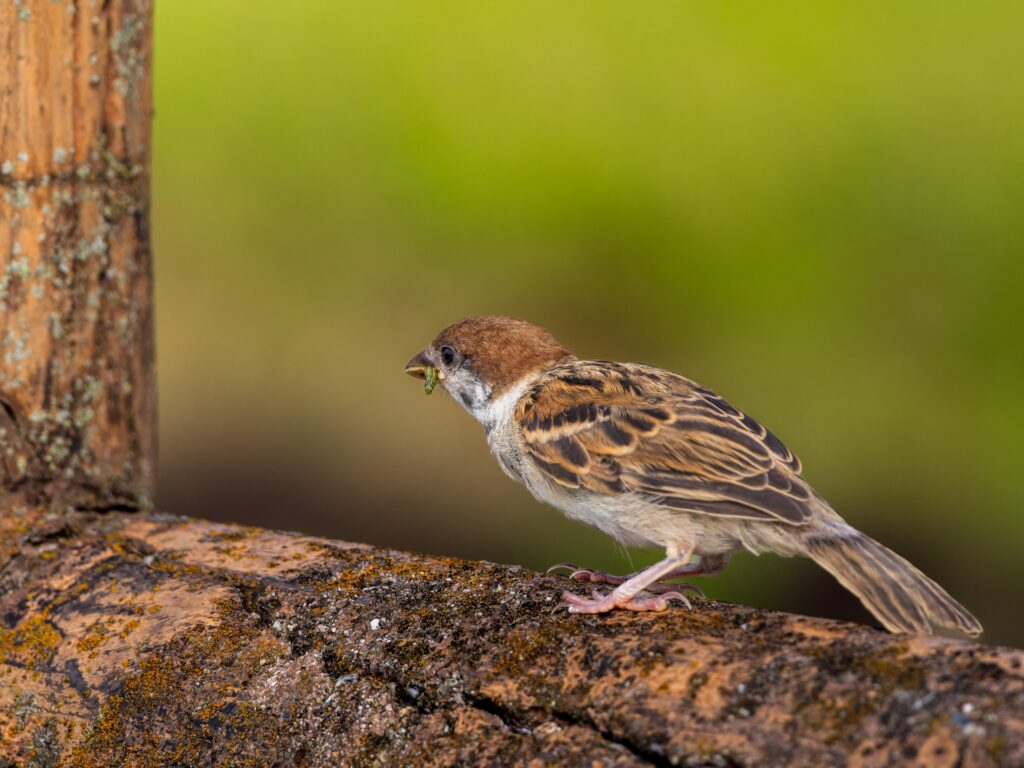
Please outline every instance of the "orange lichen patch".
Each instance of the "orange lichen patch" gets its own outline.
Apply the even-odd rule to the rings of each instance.
[[[71,589],[65,593],[68,599],[74,599],[88,590],[90,586],[88,582],[84,581],[80,581]]]
[[[201,576],[204,572],[204,568],[199,565],[193,563],[183,562],[185,557],[184,553],[173,552],[169,553],[162,553],[159,559],[154,559],[148,566],[154,570],[178,577],[195,576]]]
[[[29,669],[36,669],[47,663],[61,643],[61,634],[53,624],[48,620],[46,611],[42,611],[25,619],[14,628],[8,630],[0,629],[0,659],[23,666]]]
[[[106,540],[108,548],[113,552],[119,554],[124,554],[129,551],[125,544],[125,539],[123,535],[118,533],[107,533],[102,537]]]
[[[104,645],[107,641],[114,637],[124,640],[141,625],[141,621],[137,619],[131,619],[124,617],[109,617],[103,622],[98,622],[89,627],[76,644],[77,649],[87,654],[88,658],[95,658],[98,654],[97,649]]]
[[[219,546],[215,546],[214,551],[218,554],[230,558],[235,559],[242,558],[247,549],[244,545],[238,544],[226,544]]]
[[[109,634],[107,628],[101,623],[97,622],[91,626],[81,638],[77,641],[76,646],[79,650],[88,654],[90,659],[96,657],[96,649],[109,639]]]
[[[425,561],[411,558],[399,557],[375,556],[362,561],[355,567],[345,569],[333,578],[317,582],[313,585],[318,592],[324,592],[335,589],[347,594],[351,594],[384,582],[413,582],[440,577],[450,564],[444,559]],[[463,561],[452,561],[459,564]]]
[[[525,669],[535,669],[539,661],[555,652],[559,644],[559,633],[553,626],[516,632],[499,639],[502,650],[494,666],[495,672],[514,675]]]
[[[127,638],[132,632],[140,626],[141,622],[139,619],[132,619],[125,622],[121,629],[118,633],[118,637],[123,640]]]

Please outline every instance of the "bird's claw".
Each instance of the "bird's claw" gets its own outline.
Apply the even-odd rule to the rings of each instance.
[[[566,563],[558,563],[548,568],[545,573],[546,575],[550,575],[554,572],[561,569],[565,569],[573,573],[579,571],[579,567],[575,564],[564,562]],[[569,578],[572,578],[571,574]]]
[[[667,608],[668,601],[675,599],[679,601],[688,609],[692,610],[693,606],[687,597],[681,591],[671,591],[658,595],[657,599],[665,602]],[[694,588],[703,598],[703,594],[699,588],[696,588],[692,585],[685,585],[683,586]]]
[[[546,573],[550,575],[553,571],[564,569],[569,571],[567,577],[571,580],[588,582],[594,584],[603,584],[618,586],[631,578],[627,576],[618,576],[595,570],[582,568],[570,563],[559,563],[548,568]],[[657,594],[667,594],[684,592],[688,589],[702,598],[706,597],[703,591],[697,584],[665,581],[666,582],[655,582],[645,587],[645,591]]]
[[[672,591],[647,597],[636,596],[624,599],[615,595],[614,591],[603,596],[595,589],[590,599],[567,591],[562,595],[563,601],[560,607],[566,607],[569,613],[604,613],[617,608],[641,612],[659,612],[668,609],[670,600],[678,600],[690,610],[693,606],[683,593],[678,591]]]
[[[666,583],[662,582],[657,585],[672,590],[661,593],[663,597],[668,597],[672,595],[680,597],[686,602],[689,608],[689,601],[681,594],[687,590],[691,590],[695,594],[706,600],[706,596],[701,587],[695,584],[687,583]]]

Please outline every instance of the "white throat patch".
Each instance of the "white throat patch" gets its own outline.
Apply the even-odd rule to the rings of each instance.
[[[529,376],[522,379],[503,394],[480,409],[480,413],[472,413],[485,428],[489,432],[496,428],[501,428],[512,418],[517,404],[536,376]]]

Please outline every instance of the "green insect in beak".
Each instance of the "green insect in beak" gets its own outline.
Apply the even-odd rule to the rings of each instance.
[[[426,366],[424,373],[424,390],[425,394],[430,395],[438,384],[439,378],[437,369],[431,366]]]

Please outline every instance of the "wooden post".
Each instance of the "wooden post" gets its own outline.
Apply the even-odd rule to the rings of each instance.
[[[149,145],[151,114],[151,3],[147,0],[76,1],[18,0],[0,3],[0,427],[0,487],[5,495],[92,507],[146,507],[150,502],[154,481],[155,437],[155,396],[153,370],[152,276],[149,240]]]

